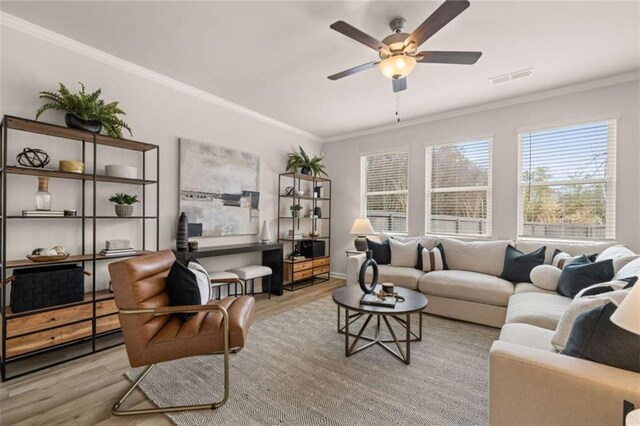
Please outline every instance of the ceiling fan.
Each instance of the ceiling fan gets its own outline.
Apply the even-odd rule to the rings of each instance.
[[[337,21],[329,27],[377,51],[380,59],[375,61],[369,62],[329,76],[329,80],[337,80],[377,66],[383,75],[393,81],[393,92],[399,92],[407,88],[407,75],[412,72],[417,63],[428,63],[461,64],[470,65],[476,63],[483,52],[469,51],[418,51],[418,47],[469,7],[470,3],[466,0],[446,0],[438,9],[410,34],[402,32],[403,27],[406,22],[405,18],[395,18],[390,23],[393,34],[380,41],[374,38],[343,21]]]

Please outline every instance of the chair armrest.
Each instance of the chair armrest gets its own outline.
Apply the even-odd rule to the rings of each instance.
[[[357,285],[360,268],[366,259],[366,254],[357,254],[359,255],[348,256],[346,260],[347,260],[347,285]]]
[[[490,349],[489,384],[489,417],[491,425],[512,425],[516,424],[559,425],[622,424],[623,401],[627,400],[640,406],[640,374],[577,358],[567,356],[562,354],[505,342],[495,341]]]
[[[152,314],[156,316],[168,315],[177,313],[196,312],[221,311],[226,319],[228,315],[225,307],[217,305],[184,305],[182,306],[172,306],[157,308],[127,309],[119,309],[118,313],[127,315],[134,314]]]
[[[211,278],[210,283],[211,288],[219,287],[223,285],[230,284],[239,284],[241,288],[241,295],[245,295],[245,288],[244,284],[242,280],[236,279],[212,279]]]

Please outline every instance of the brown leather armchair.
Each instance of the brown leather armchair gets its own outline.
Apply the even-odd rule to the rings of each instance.
[[[131,367],[148,366],[126,393],[114,405],[111,412],[115,415],[129,415],[218,408],[227,401],[229,390],[229,353],[240,351],[244,346],[250,326],[254,318],[255,304],[253,297],[243,295],[239,297],[228,297],[219,301],[211,300],[207,305],[169,306],[169,297],[166,286],[166,278],[173,263],[176,259],[170,249],[127,260],[111,263],[109,270],[126,349]],[[123,411],[118,408],[145,377],[156,363],[205,354],[222,354],[224,358],[224,396],[221,401],[202,405],[178,406]],[[185,322],[172,315],[178,312],[194,312],[198,314]]]

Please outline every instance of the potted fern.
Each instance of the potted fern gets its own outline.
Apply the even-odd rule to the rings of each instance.
[[[290,207],[292,217],[300,217],[301,211],[303,207],[299,204],[295,204],[291,206]]]
[[[315,156],[311,159],[301,146],[299,146],[299,152],[289,153],[288,156],[287,166],[286,170],[291,171],[295,173],[299,171],[301,173],[310,176],[318,176],[322,175],[327,176],[324,164],[322,164],[322,157]]]
[[[64,84],[59,83],[59,88],[57,92],[41,91],[39,98],[49,100],[37,110],[36,120],[48,109],[65,111],[65,122],[68,127],[88,131],[94,133],[99,133],[104,130],[111,137],[123,138],[123,129],[126,129],[132,136],[132,132],[128,124],[117,116],[126,114],[119,107],[117,102],[106,103],[100,98],[101,88],[91,93],[86,93],[84,84],[80,82],[81,90],[73,95]]]
[[[116,204],[115,209],[116,215],[120,217],[125,217],[132,216],[134,207],[133,205],[138,201],[136,195],[130,195],[122,193],[116,193],[115,195],[110,197],[108,200]]]

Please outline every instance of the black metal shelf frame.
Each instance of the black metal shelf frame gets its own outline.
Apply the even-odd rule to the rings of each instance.
[[[92,303],[92,317],[77,322],[92,321],[92,335],[83,337],[48,348],[39,349],[7,359],[7,322],[15,317],[8,318],[9,301],[7,297],[7,285],[1,285],[0,310],[2,318],[2,346],[0,356],[0,373],[2,382],[48,368],[117,346],[97,347],[97,339],[119,333],[119,328],[97,333],[97,320],[115,314],[97,315],[97,303],[111,298],[97,297],[96,278],[97,261],[104,260],[97,252],[96,237],[98,221],[131,219],[142,221],[142,251],[147,250],[147,220],[155,221],[155,250],[159,250],[160,168],[160,146],[135,141],[121,140],[97,134],[5,115],[0,123],[0,157],[2,162],[0,172],[0,219],[1,223],[0,232],[0,284],[7,280],[7,220],[43,220],[76,219],[81,225],[82,256],[89,255],[89,259],[73,262],[82,264],[83,269],[90,262],[92,269],[90,300],[79,304]],[[29,170],[25,174],[24,169],[7,165],[9,130],[40,134],[67,140],[77,141],[82,144],[82,162],[87,165],[87,147],[92,146],[92,173],[75,176],[68,176],[64,173],[44,172],[40,174],[55,179],[73,179],[81,182],[81,210],[76,217],[24,217],[7,214],[7,183],[9,175],[26,175],[38,176],[38,169]],[[99,183],[142,186],[141,202],[142,208],[142,215],[130,217],[96,215],[96,190]],[[142,155],[142,179],[111,179],[96,174],[98,159],[98,148],[102,146],[137,152]],[[13,375],[8,374],[7,364],[91,341],[91,350],[79,355],[46,362]],[[146,198],[149,185],[155,185],[156,197],[155,214],[147,215]],[[155,151],[155,180],[148,180],[147,151]],[[86,253],[87,239],[87,224],[91,225],[91,241],[92,253]],[[87,213],[87,203],[91,203],[91,214]],[[92,190],[90,198],[86,195],[89,186]],[[70,324],[66,323],[53,328],[65,327]],[[38,265],[17,266],[12,269]],[[114,257],[114,261],[124,257]]]

